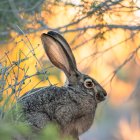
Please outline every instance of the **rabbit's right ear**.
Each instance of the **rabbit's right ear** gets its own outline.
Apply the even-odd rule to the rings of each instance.
[[[41,36],[41,38],[45,51],[49,58],[52,63],[57,67],[63,70],[65,73],[67,77],[72,76],[70,75],[77,72],[77,68],[75,59],[71,50],[68,44],[64,38],[59,34],[55,32],[51,31],[51,32],[46,33],[48,34],[43,33]]]

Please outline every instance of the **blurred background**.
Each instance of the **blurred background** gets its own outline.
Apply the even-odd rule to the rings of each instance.
[[[65,76],[63,72],[51,65],[43,49],[40,38],[41,33],[47,32],[53,30],[62,34],[69,43],[72,49],[77,62],[78,67],[80,71],[89,75],[95,79],[107,90],[108,94],[107,100],[99,104],[96,114],[95,120],[91,129],[80,137],[81,140],[140,140],[140,58],[140,0],[0,0],[0,106],[0,110],[4,111],[11,106],[19,96],[23,95],[27,91],[37,87],[46,86],[53,84],[61,87],[65,82]]]

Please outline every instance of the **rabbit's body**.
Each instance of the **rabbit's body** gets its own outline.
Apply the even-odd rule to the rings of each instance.
[[[29,121],[30,125],[35,126],[35,127],[40,129],[44,127],[47,123],[52,122],[57,123],[65,134],[72,135],[75,133],[79,135],[86,131],[91,125],[94,117],[94,115],[96,108],[97,103],[96,103],[94,98],[89,94],[83,91],[79,91],[79,88],[64,87],[58,88],[60,87],[50,86],[52,87],[44,88],[40,89],[42,88],[37,89],[33,92],[25,95],[20,99],[20,102],[23,107],[23,111],[25,115],[25,118]]]
[[[53,86],[40,88],[32,90],[27,93],[20,98],[19,102],[22,106],[23,111],[25,118],[31,126],[37,129],[43,129],[47,123],[53,122],[57,124],[60,128],[62,135],[70,135],[74,137],[74,138],[78,140],[78,136],[87,130],[91,125],[93,121],[97,104],[98,103],[104,100],[106,95],[106,91],[101,87],[99,83],[87,75],[80,73],[77,69],[76,61],[70,48],[68,44],[64,38],[60,34],[51,31],[46,34],[42,34],[41,38],[46,52],[51,62],[57,67],[64,71],[67,77],[67,85],[63,87],[57,87]]]

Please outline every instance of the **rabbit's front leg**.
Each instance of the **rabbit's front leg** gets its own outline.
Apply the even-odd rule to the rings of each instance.
[[[75,123],[75,118],[77,118],[78,112],[79,112],[77,106],[76,108],[75,104],[71,103],[67,105],[63,105],[59,106],[55,109],[55,113],[54,116],[56,121],[60,126],[62,131],[62,135],[67,136],[72,136],[74,139],[79,140],[78,137],[78,129],[77,131],[74,121]]]

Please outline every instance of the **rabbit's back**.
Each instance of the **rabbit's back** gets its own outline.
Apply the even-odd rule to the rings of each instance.
[[[57,103],[57,107],[60,103],[60,105],[64,104],[68,102],[68,99],[66,97],[68,93],[66,88],[64,87],[59,88],[61,87],[59,87],[51,86],[49,87],[45,87],[34,89],[26,93],[21,97],[19,102],[20,102],[21,105],[24,112],[27,113],[28,111],[28,113],[32,111],[36,111],[45,112],[45,111],[50,112],[54,111],[54,107],[55,109]]]

